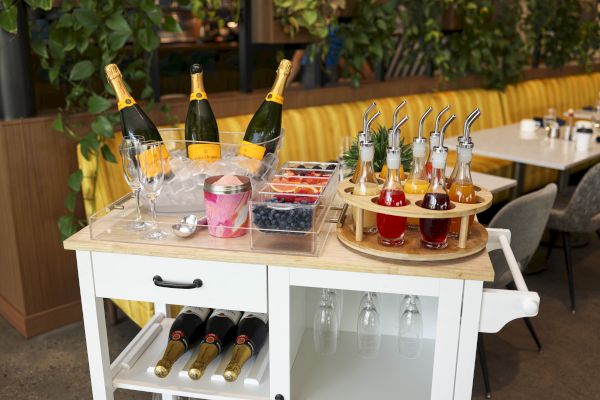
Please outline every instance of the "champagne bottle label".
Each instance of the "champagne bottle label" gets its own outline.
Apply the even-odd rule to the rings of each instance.
[[[266,151],[266,148],[262,146],[246,141],[243,141],[240,147],[239,154],[244,156],[258,160],[262,160]]]
[[[197,100],[207,100],[208,98],[206,92],[202,91],[195,91],[190,94],[190,98],[189,99],[190,101]]]
[[[269,92],[266,97],[265,100],[283,105],[284,99],[284,97],[280,95],[276,94],[272,92]]]
[[[247,345],[250,347],[252,355],[255,354],[256,349],[254,342],[247,334],[241,334],[237,336],[235,343],[238,345]],[[268,314],[262,313],[246,312],[242,317],[239,325],[242,326],[243,321],[250,318],[259,320],[266,324],[268,323]]]
[[[221,157],[221,149],[219,144],[201,143],[196,144],[190,144],[188,147],[188,155],[189,159],[194,160],[202,160],[210,162],[218,161]]]
[[[209,320],[216,317],[224,318],[223,317],[230,319],[233,325],[237,325],[242,315],[242,311],[226,310],[222,309],[218,309],[213,312]],[[221,340],[223,339],[213,332],[209,332],[204,338],[202,342],[216,345],[220,352],[222,349],[222,345]]]
[[[136,102],[132,97],[130,97],[123,99],[119,100],[117,104],[118,108],[118,111],[120,111],[125,108],[133,105],[137,103]]]

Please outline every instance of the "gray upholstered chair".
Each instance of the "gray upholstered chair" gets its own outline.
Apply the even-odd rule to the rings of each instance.
[[[502,228],[511,230],[511,249],[522,271],[536,251],[543,235],[557,192],[557,186],[552,183],[539,190],[520,197],[510,202],[497,213],[489,224],[488,228]],[[494,288],[507,288],[515,289],[512,279],[512,275],[502,250],[496,250],[489,253],[495,272]],[[487,398],[491,398],[491,392],[483,336],[480,332],[477,346],[480,364],[482,369]],[[522,318],[526,325],[539,350],[542,351],[542,345],[529,318]]]
[[[580,182],[565,206],[562,206],[560,200],[551,212],[548,222],[548,227],[550,230],[550,243],[547,254],[547,258],[549,258],[558,236],[562,236],[562,239],[567,273],[572,313],[575,313],[575,293],[572,260],[571,255],[570,233],[581,233],[596,232],[600,238],[600,162],[590,169],[585,175]]]

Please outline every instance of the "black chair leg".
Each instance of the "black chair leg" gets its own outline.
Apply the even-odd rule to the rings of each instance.
[[[575,304],[575,294],[574,281],[572,261],[571,252],[570,240],[570,236],[568,232],[563,232],[562,235],[563,244],[565,260],[566,265],[569,290],[571,305],[571,311],[574,315],[576,311]]]
[[[477,349],[478,354],[484,382],[485,390],[485,395],[486,399],[492,399],[491,391],[487,361],[486,355],[483,338],[483,334],[479,332],[478,336]]]
[[[531,321],[529,317],[524,317],[523,320],[525,324],[536,344],[538,348],[538,351],[541,352],[543,351],[542,345],[539,339]]]
[[[551,229],[549,231],[549,238],[548,249],[546,255],[546,260],[548,260],[549,259],[553,249],[555,245],[559,235],[557,230]]]

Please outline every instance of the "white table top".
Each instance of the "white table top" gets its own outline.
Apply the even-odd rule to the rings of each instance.
[[[515,179],[508,178],[472,171],[471,176],[475,185],[482,187],[488,190],[493,194],[496,194],[501,191],[515,187],[517,182]],[[453,166],[446,167],[446,176],[450,176]]]
[[[531,138],[521,136],[520,127],[518,123],[479,131],[471,133],[474,144],[473,154],[491,157],[509,161],[560,170],[566,170],[592,159],[600,158],[600,144],[593,139],[588,150],[584,152],[576,152],[575,142],[561,139],[549,139],[543,129],[538,129],[533,134],[528,134]],[[457,138],[453,137],[445,140],[445,145],[452,150],[456,150]]]

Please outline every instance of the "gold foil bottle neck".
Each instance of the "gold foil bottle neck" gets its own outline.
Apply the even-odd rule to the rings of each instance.
[[[203,82],[203,71],[191,74],[191,93],[205,92],[205,90]]]
[[[121,78],[122,76],[120,70],[116,64],[109,64],[105,66],[105,72],[107,77],[109,81],[117,78]]]
[[[277,75],[282,74],[286,76],[289,76],[291,72],[292,66],[292,65],[291,61],[286,59],[282,59],[279,65],[277,71]]]
[[[154,370],[156,376],[162,378],[166,377],[169,373],[173,365],[183,354],[186,350],[185,346],[182,342],[170,340],[166,348],[162,358],[158,362]]]
[[[219,353],[219,349],[217,345],[206,343],[202,343],[200,346],[200,350],[198,355],[196,359],[188,371],[188,375],[191,379],[195,380],[199,380],[203,376],[206,369],[211,362],[217,357]]]
[[[237,380],[245,363],[252,357],[252,349],[246,344],[241,345],[235,345],[232,357],[230,361],[227,366],[223,375],[224,379],[229,382],[233,382]]]

